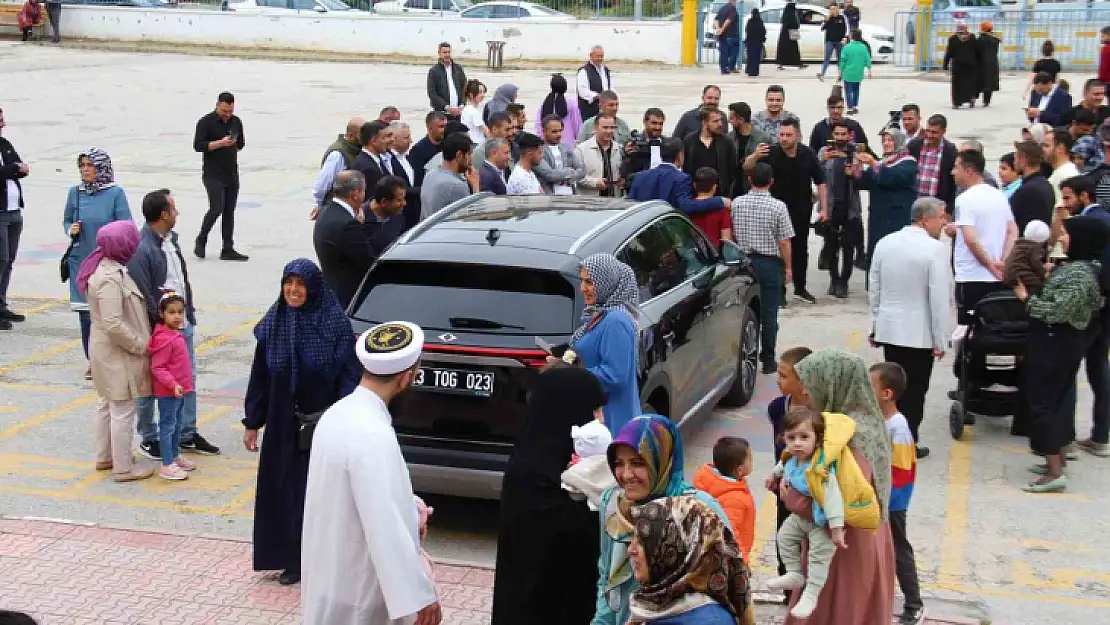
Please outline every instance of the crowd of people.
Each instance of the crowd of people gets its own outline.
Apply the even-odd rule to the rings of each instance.
[[[301,583],[305,623],[387,622],[413,616],[417,625],[436,625],[443,616],[421,546],[430,511],[415,497],[389,417],[388,402],[415,383],[423,341],[423,330],[409,322],[387,322],[353,338],[345,312],[372,263],[404,232],[469,195],[586,195],[665,201],[690,217],[716,246],[731,240],[749,257],[760,287],[761,371],[776,375],[782,395],[768,406],[779,465],[756,469],[748,441],[724,436],[691,484],[684,478],[682,437],[671,419],[641,412],[635,362],[642,324],[641,285],[632,269],[609,254],[584,258],[578,275],[586,308],[564,354],[552,356],[529,394],[526,419],[504,478],[492,622],[717,624],[754,622],[748,559],[754,536],[754,502],[746,479],[758,470],[768,474],[764,485],[778,496],[780,574],[768,584],[787,593],[791,623],[885,623],[890,619],[896,580],[906,598],[901,623],[922,623],[924,615],[906,517],[918,461],[930,455],[919,434],[934,361],[965,345],[949,323],[948,297],[955,288],[959,327],[967,332],[983,299],[1006,291],[1022,301],[1029,323],[1022,401],[1013,427],[1043,459],[1025,490],[1038,494],[1067,488],[1066,462],[1080,450],[1110,458],[1110,310],[1103,295],[1110,287],[1110,163],[1110,113],[1102,80],[1085,81],[1082,100],[1072,107],[1058,76],[1034,72],[1028,124],[992,178],[981,143],[948,141],[946,117],[906,103],[871,142],[852,112],[850,80],[826,98],[827,116],[811,127],[808,143],[780,85],[768,86],[761,111],[742,101],[721,107],[721,88],[711,84],[665,137],[663,111],[649,107],[637,133],[620,116],[614,76],[597,46],[575,77],[576,98],[563,75],[553,75],[531,132],[517,86],[502,84],[483,107],[487,87],[468,77],[444,42],[426,80],[430,107],[418,142],[396,107],[386,106],[373,122],[354,117],[324,153],[312,191],[313,241],[319,263],[300,257],[284,267],[276,300],[255,328],[256,346],[244,406],[244,448],[260,452],[254,522],[254,568],[280,571],[280,584]],[[130,449],[137,426],[141,454],[160,461],[158,476],[183,481],[198,465],[181,453],[219,454],[196,429],[195,300],[177,233],[177,204],[168,188],[146,194],[139,230],[105,151],[94,147],[77,156],[80,182],[68,191],[63,227],[71,243],[62,259],[96,394],[96,467],[122,482],[150,478],[156,471],[137,465]],[[885,361],[871,367],[845,350],[798,347],[779,353],[775,336],[789,281],[797,301],[816,303],[806,282],[811,229],[824,239],[817,265],[829,273],[828,295],[846,299],[853,270],[865,271],[874,345]],[[232,94],[224,92],[196,127],[209,206],[192,252],[204,259],[208,233],[222,219],[222,260],[246,261],[233,247],[239,152],[246,144]],[[31,170],[6,139],[0,142],[0,330],[25,319],[7,306],[6,294],[22,225],[22,180]],[[1075,377],[1084,359],[1095,400],[1091,436],[1077,440]],[[958,47],[970,40],[965,30],[954,36],[953,102],[969,93]],[[561,589],[559,605],[537,614],[553,587]],[[591,423],[603,442],[580,434]],[[969,389],[958,377],[957,400]]]

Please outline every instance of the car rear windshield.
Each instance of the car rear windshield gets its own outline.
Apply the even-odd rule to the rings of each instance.
[[[533,269],[459,263],[395,261],[377,263],[360,294],[361,300],[355,309],[355,318],[370,323],[379,323],[394,320],[410,321],[426,329],[505,334],[554,335],[571,333],[576,323],[575,306],[575,287],[560,273]]]

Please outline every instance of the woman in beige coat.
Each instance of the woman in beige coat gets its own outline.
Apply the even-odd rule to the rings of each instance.
[[[80,266],[76,284],[79,291],[86,292],[92,321],[89,350],[89,359],[94,386],[98,395],[96,410],[96,470],[111,470],[116,481],[123,482],[149,478],[154,469],[135,467],[131,446],[135,428],[136,398],[151,395],[150,359],[147,347],[151,334],[147,309],[142,294],[125,267],[137,248],[140,238],[135,223],[128,221],[118,221],[103,226],[97,233],[97,247]]]

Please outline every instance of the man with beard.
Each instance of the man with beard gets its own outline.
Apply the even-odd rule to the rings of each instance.
[[[392,154],[393,132],[389,126],[379,121],[366,122],[360,130],[360,138],[363,148],[353,163],[352,169],[362,172],[366,180],[366,188],[372,190],[380,179],[388,175],[392,175]]]
[[[733,197],[741,196],[749,190],[750,180],[743,172],[743,162],[752,155],[760,144],[770,144],[768,137],[755,128],[752,122],[752,112],[750,106],[744,102],[736,102],[729,105],[729,122],[733,129],[729,136],[736,149],[736,156],[737,169],[731,192]],[[726,195],[730,191],[725,189]]]
[[[408,154],[408,159],[414,171],[413,186],[420,187],[426,174],[425,166],[433,157],[441,152],[447,123],[447,117],[443,112],[433,111],[426,115],[425,121],[426,125],[426,136],[412,146]]]
[[[968,103],[973,109],[979,94],[979,58],[976,44],[968,29],[967,25],[961,22],[957,26],[957,32],[949,38],[942,67],[951,74],[951,101],[954,109],[958,109],[962,104]]]
[[[1105,85],[1096,78],[1086,80],[1084,86],[1083,97],[1079,104],[1064,113],[1060,120],[1060,126],[1068,126],[1074,122],[1078,113],[1083,110],[1095,113],[1096,117],[1095,126],[1096,128],[1102,124],[1104,120],[1110,117],[1110,106],[1105,105],[1106,91]]]
[[[767,136],[771,143],[776,143],[779,139],[780,128],[790,120],[794,120],[800,128],[800,120],[796,115],[784,109],[785,99],[785,89],[780,85],[772,85],[767,88],[765,99],[766,110],[758,112],[753,121],[753,126],[763,134]]]
[[[911,103],[902,106],[901,126],[906,136],[908,142],[923,136],[924,129],[921,124],[922,119],[919,106]]]
[[[857,121],[845,117],[845,102],[843,96],[838,93],[834,93],[827,98],[826,104],[828,117],[816,123],[810,135],[809,146],[814,152],[819,153],[833,138],[833,127],[838,124],[846,126],[849,134],[848,142],[856,145],[859,149],[863,149],[873,156],[867,137],[862,127]],[[834,269],[828,266],[829,258],[835,258],[836,252],[828,247],[828,238],[818,258],[818,266],[819,270]],[[861,269],[866,269],[866,254],[864,241],[861,235],[854,254],[855,266]]]
[[[466,133],[454,133],[446,136],[443,142],[443,161],[442,165],[428,172],[421,187],[421,220],[427,219],[453,202],[463,199],[479,188],[478,173],[471,165],[472,143]]]
[[[703,88],[701,105],[687,111],[681,116],[674,129],[672,136],[681,140],[685,140],[687,136],[698,133],[701,127],[701,113],[702,109],[718,110],[721,96],[721,88],[711,84]]]
[[[843,120],[832,123],[832,140],[818,151],[818,159],[824,167],[829,191],[828,204],[830,208],[829,218],[825,225],[825,244],[822,253],[826,258],[826,263],[830,276],[829,295],[842,299],[848,296],[848,285],[851,275],[856,251],[862,244],[863,239],[862,210],[856,180],[853,174],[853,167],[858,146],[853,147],[849,127]],[[839,267],[838,260],[843,261]]]
[[[700,113],[701,128],[699,133],[688,135],[684,140],[684,148],[683,171],[693,178],[696,172],[704,167],[714,170],[717,174],[717,185],[723,195],[730,195],[737,164],[735,148],[730,139],[724,135],[723,114],[716,108],[704,107]]]

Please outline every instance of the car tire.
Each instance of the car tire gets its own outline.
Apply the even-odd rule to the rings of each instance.
[[[727,394],[721,398],[720,405],[727,407],[741,407],[747,405],[753,397],[758,376],[758,358],[760,339],[760,332],[758,320],[754,312],[749,307],[745,312],[741,322],[741,340],[737,365],[737,376]]]

